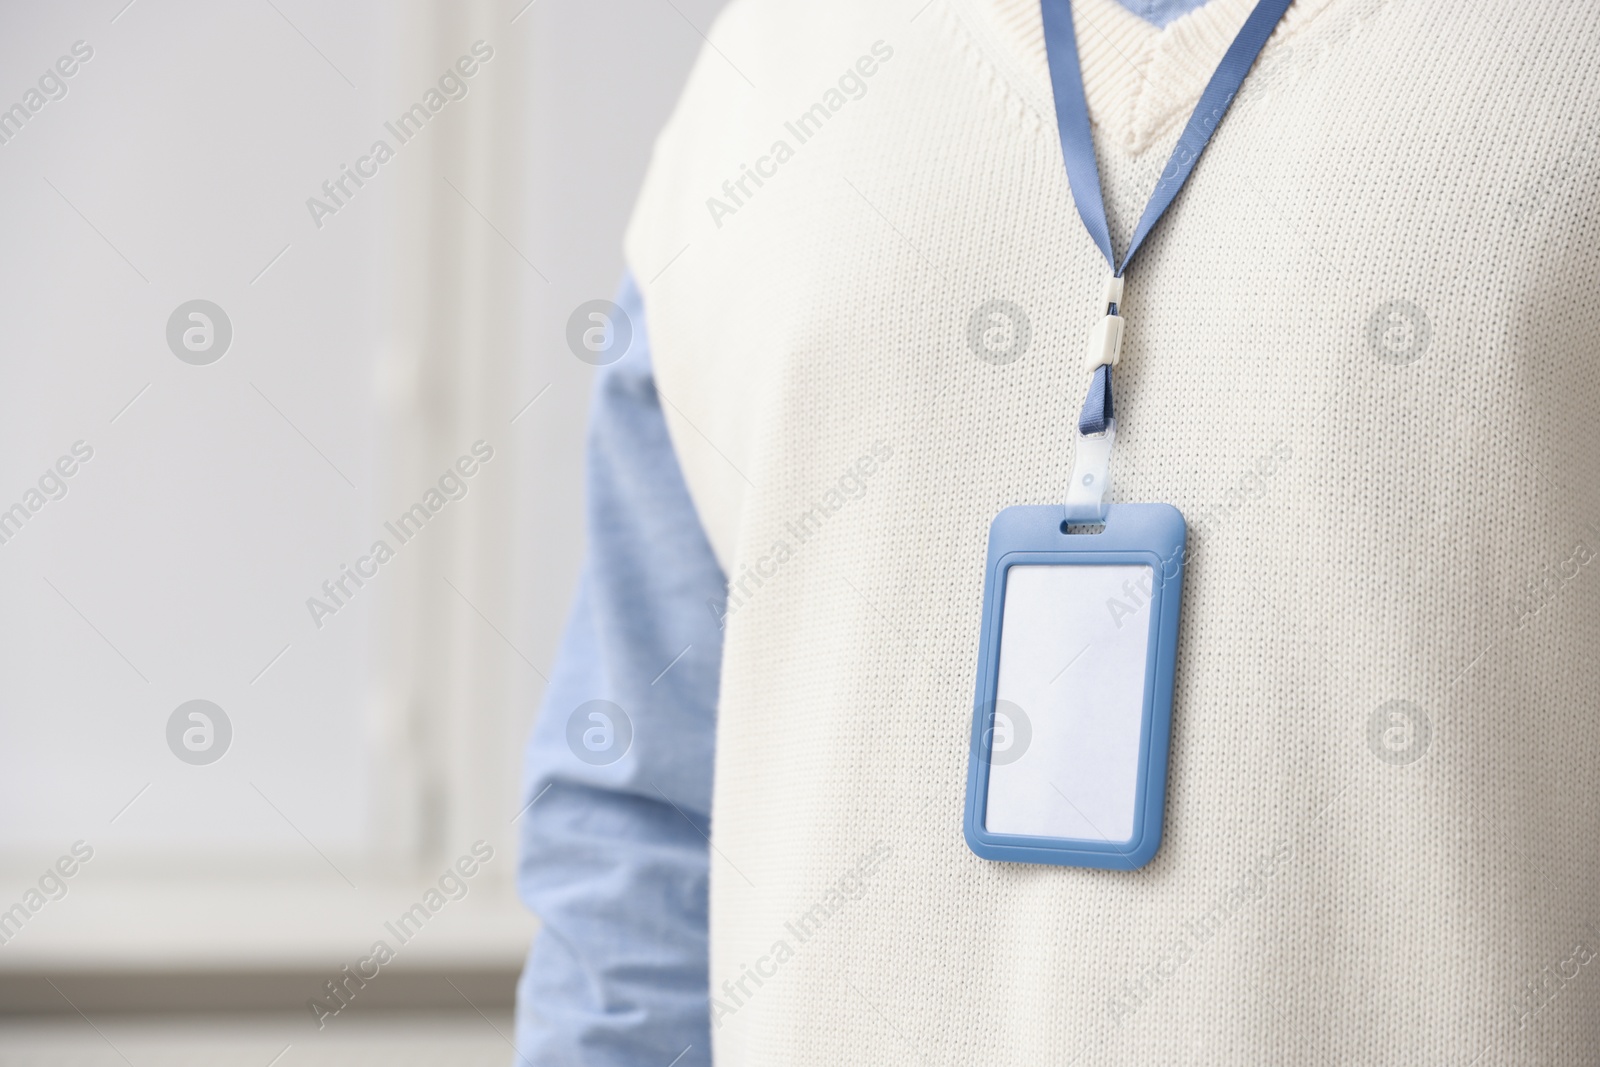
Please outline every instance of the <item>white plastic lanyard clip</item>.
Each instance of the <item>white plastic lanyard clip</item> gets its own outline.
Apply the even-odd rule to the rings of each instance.
[[[1109,510],[1110,462],[1115,440],[1116,421],[1111,417],[1102,433],[1087,435],[1080,432],[1077,436],[1073,468],[1065,507],[1067,523],[1098,524],[1105,522]],[[1106,282],[1100,307],[1103,313],[1089,335],[1085,356],[1085,370],[1092,375],[1101,365],[1115,367],[1120,357],[1123,321],[1119,313],[1123,290],[1123,279],[1113,275]]]
[[[1100,365],[1115,367],[1119,361],[1122,341],[1123,320],[1119,313],[1123,294],[1123,278],[1113,275],[1107,279],[1100,305],[1103,315],[1090,332],[1085,354],[1084,370],[1092,375]]]

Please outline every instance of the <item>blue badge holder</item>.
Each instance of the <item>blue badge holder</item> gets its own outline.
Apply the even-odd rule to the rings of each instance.
[[[1078,532],[1083,527],[1069,527],[1061,506],[1015,506],[999,512],[990,529],[964,825],[965,839],[976,856],[989,860],[1121,870],[1140,869],[1155,855],[1162,837],[1177,641],[1187,528],[1180,512],[1169,504],[1111,504],[1100,532]],[[1128,831],[1060,836],[989,829],[991,773],[1002,763],[997,757],[997,728],[1006,734],[1020,725],[1007,722],[1006,702],[997,698],[1002,672],[1001,654],[1008,588],[1017,567],[1026,567],[1030,587],[1045,567],[1099,567],[1103,576],[1148,571],[1149,599],[1128,614],[1148,627],[1143,659],[1142,701],[1136,689],[1136,671],[1122,681],[1122,780],[1132,791],[1118,806],[1117,827]],[[1028,602],[1051,607],[1048,594],[1031,593]],[[1019,810],[1013,796],[996,795],[1012,810]],[[1052,577],[1099,580],[1088,574],[1059,574]],[[1051,788],[1072,806],[1067,794],[1052,779]],[[1093,716],[1093,707],[1072,714]]]

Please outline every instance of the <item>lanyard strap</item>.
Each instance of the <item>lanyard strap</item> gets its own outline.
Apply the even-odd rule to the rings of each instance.
[[[1119,267],[1114,255],[1108,228],[1072,16],[1070,0],[1041,0],[1041,13],[1061,144],[1069,185],[1080,217],[1116,277],[1120,279],[1145,239],[1181,190],[1266,42],[1292,0],[1260,0],[1233,41],[1207,85],[1180,136],[1141,217]],[[1081,434],[1103,433],[1113,416],[1110,364],[1097,366],[1078,425]],[[1105,310],[1108,315],[1118,314],[1114,303]]]

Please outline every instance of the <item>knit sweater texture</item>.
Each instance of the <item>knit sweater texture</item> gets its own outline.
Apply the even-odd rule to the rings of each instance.
[[[1600,285],[1600,6],[1566,0],[1296,0],[1196,169],[1127,276],[1112,499],[1174,503],[1190,521],[1164,846],[1134,873],[985,862],[966,849],[961,830],[987,526],[1002,507],[1063,501],[1086,379],[1081,353],[1108,270],[1074,210],[1060,155],[1037,6],[1023,0],[735,1],[720,19],[658,146],[627,237],[630,266],[644,288],[659,388],[692,498],[730,582],[714,794],[711,920],[714,1049],[721,1064],[1595,1064],[1600,1045]],[[1076,0],[1075,20],[1113,241],[1122,249],[1193,103],[1252,4],[1218,0],[1158,31],[1105,0]]]

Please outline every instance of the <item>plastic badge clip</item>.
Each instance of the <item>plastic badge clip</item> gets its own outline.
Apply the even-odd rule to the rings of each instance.
[[[1084,524],[1104,524],[1109,510],[1110,462],[1116,434],[1116,420],[1111,418],[1104,433],[1093,435],[1078,434],[1072,473],[1065,506],[1065,519],[1067,523]]]
[[[1119,362],[1122,343],[1123,324],[1124,320],[1119,315],[1108,313],[1092,328],[1086,349],[1084,369],[1091,374],[1100,366],[1105,365],[1115,367]]]
[[[1124,285],[1124,279],[1113,275],[1107,280],[1099,306],[1103,314],[1091,330],[1086,347],[1084,365],[1086,372],[1093,374],[1100,365],[1115,366],[1119,363],[1122,344],[1124,320],[1120,314]]]

